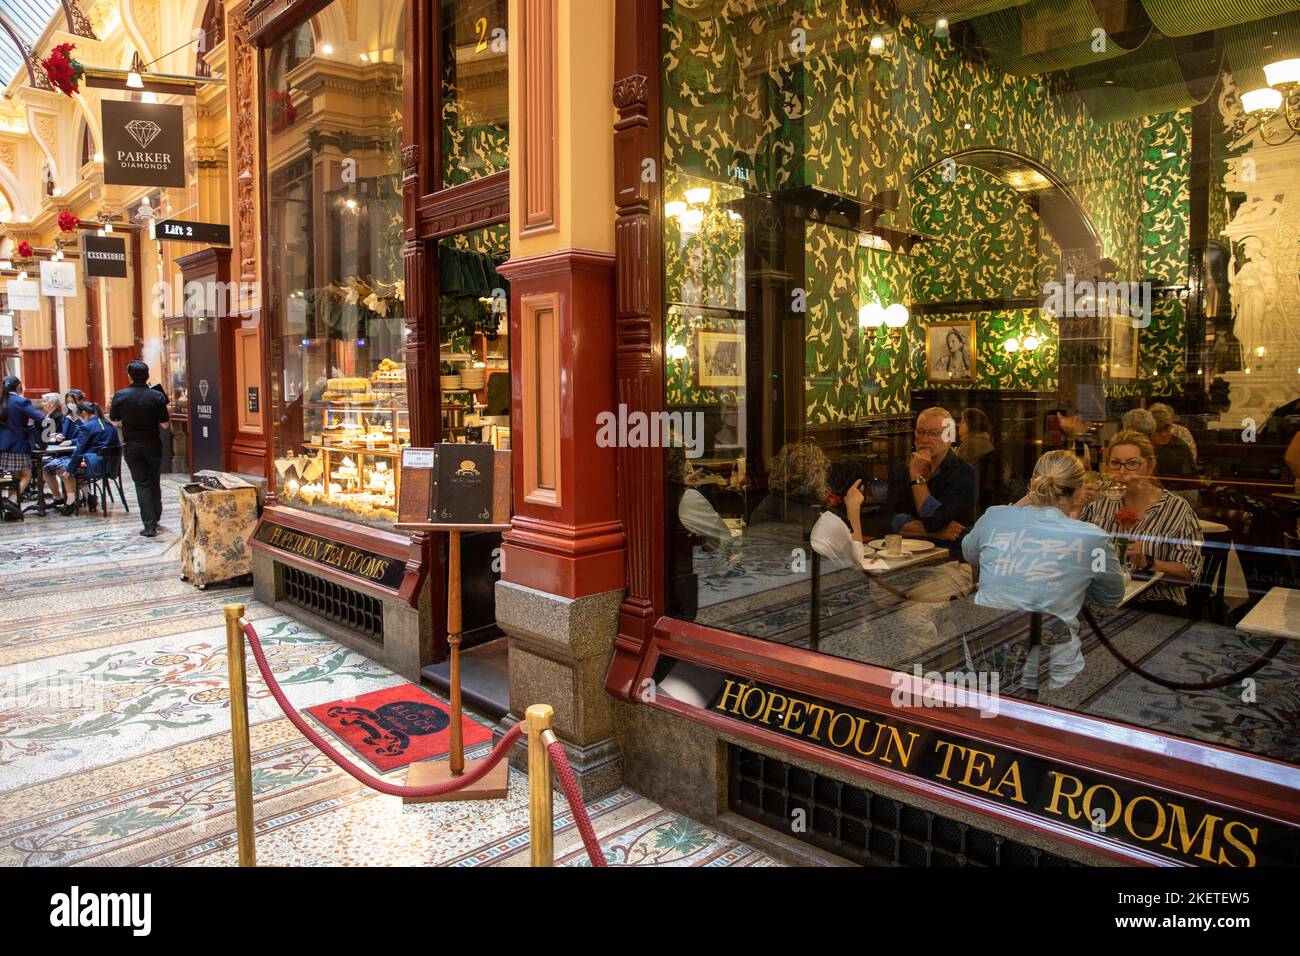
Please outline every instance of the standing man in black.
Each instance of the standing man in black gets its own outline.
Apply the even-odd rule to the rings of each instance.
[[[138,359],[128,363],[127,370],[132,384],[113,395],[109,415],[111,421],[122,424],[124,443],[123,457],[136,488],[138,505],[144,527],[140,534],[147,537],[156,537],[162,508],[160,479],[162,460],[161,424],[169,420],[166,397],[161,391],[148,387],[149,367]]]

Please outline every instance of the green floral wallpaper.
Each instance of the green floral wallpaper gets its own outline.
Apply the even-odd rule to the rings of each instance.
[[[1049,235],[1041,230],[1039,220],[1016,191],[985,171],[960,164],[953,169],[953,182],[945,181],[938,166],[912,183],[913,219],[918,229],[936,238],[915,247],[913,288],[919,302],[935,302],[959,300],[1036,297],[1046,279],[1055,278],[1059,264],[1059,251]]]
[[[668,312],[667,356],[665,363],[667,402],[668,406],[739,404],[744,392],[738,389],[709,387],[701,388],[697,386],[697,333],[701,331],[731,333],[744,331],[743,322],[724,313],[673,307]]]
[[[1191,117],[1190,109],[1144,119],[1141,139],[1143,150],[1142,175],[1144,184],[1141,215],[1142,257],[1141,279],[1155,285],[1188,283],[1190,192],[1189,188]],[[1175,298],[1153,302],[1150,327],[1138,330],[1139,376],[1136,382],[1108,384],[1107,393],[1113,397],[1135,397],[1139,395],[1165,395],[1179,392],[1177,385],[1184,363],[1185,305]]]
[[[924,321],[914,315],[905,330],[859,329],[856,308],[873,292],[907,304],[990,298],[1029,298],[1059,272],[1061,251],[1016,192],[988,173],[959,164],[949,182],[933,164],[968,149],[999,148],[1034,158],[1068,185],[1099,232],[1103,254],[1115,261],[1122,281],[1186,272],[1187,114],[1103,123],[1094,120],[1078,97],[1044,76],[1015,77],[964,57],[907,18],[891,24],[875,0],[664,0],[665,197],[678,200],[678,175],[762,192],[807,185],[866,199],[897,189],[902,204],[881,220],[912,226],[936,238],[915,247],[911,257],[858,245],[853,233],[810,221],[805,236],[807,422],[812,426],[905,409],[909,390],[924,383]],[[1056,329],[1035,310],[978,313],[980,389],[1054,388],[1056,380]],[[1182,358],[1180,315],[1163,303],[1143,337],[1143,392],[1176,375]],[[693,252],[666,218],[668,287],[680,289],[690,271],[706,275],[724,299],[735,273],[718,272],[733,253]],[[1001,344],[1033,332],[1043,342],[1035,352],[1006,353]],[[869,38],[878,32],[886,38],[882,55],[868,53]],[[669,394],[699,399],[682,381]],[[668,335],[681,334],[670,315]]]

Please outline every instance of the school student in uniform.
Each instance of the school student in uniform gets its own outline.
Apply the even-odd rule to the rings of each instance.
[[[39,427],[45,415],[23,395],[21,381],[15,376],[9,375],[0,380],[0,472],[10,472],[17,481],[17,485],[9,490],[9,498],[16,503],[31,477],[32,455],[37,439]]]
[[[83,401],[79,404],[80,424],[74,452],[61,477],[64,488],[64,501],[58,504],[64,515],[76,515],[79,505],[76,498],[76,482],[78,478],[91,479],[103,477],[104,462],[101,453],[106,450],[120,447],[120,440],[116,428],[104,418],[102,411],[94,402]]]

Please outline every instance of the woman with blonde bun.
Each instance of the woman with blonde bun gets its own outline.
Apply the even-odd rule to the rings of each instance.
[[[1073,517],[1083,505],[1086,472],[1083,461],[1071,451],[1057,450],[1045,453],[1036,464],[1026,497],[1020,505],[989,507],[971,529],[961,545],[966,562],[980,566],[979,590],[974,601],[984,607],[1050,614],[1065,626],[1044,628],[1043,643],[1049,647],[1050,682],[1053,687],[1065,686],[1083,670],[1084,663],[1078,636],[1078,615],[1085,601],[1106,606],[1117,606],[1125,592],[1125,578],[1108,537],[1099,527]]]

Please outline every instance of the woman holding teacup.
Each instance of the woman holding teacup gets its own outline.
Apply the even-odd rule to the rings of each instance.
[[[1083,509],[1081,517],[1126,542],[1123,559],[1131,569],[1150,573],[1163,572],[1164,579],[1152,585],[1136,599],[1143,604],[1164,603],[1180,609],[1186,606],[1185,585],[1196,580],[1201,568],[1203,535],[1196,514],[1185,500],[1167,492],[1153,476],[1156,468],[1156,453],[1151,441],[1142,432],[1127,430],[1115,435],[1104,450],[1100,463],[1105,477],[1122,488],[1122,494],[1102,495]]]

